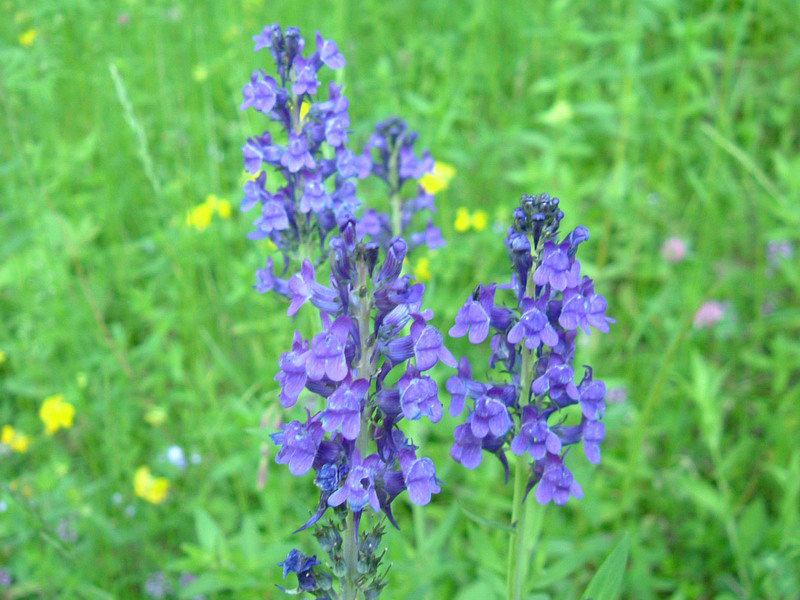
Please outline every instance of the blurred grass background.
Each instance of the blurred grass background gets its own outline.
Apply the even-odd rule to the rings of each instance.
[[[611,334],[584,339],[579,354],[612,389],[603,464],[593,469],[578,455],[570,457],[586,497],[563,508],[547,507],[530,525],[542,529],[530,560],[529,599],[574,599],[625,530],[633,541],[624,598],[800,598],[800,391],[800,269],[796,255],[777,257],[768,244],[797,245],[800,228],[800,5],[793,0],[721,2],[409,1],[204,2],[51,0],[3,0],[0,19],[0,421],[32,436],[29,450],[0,455],[0,565],[14,580],[5,598],[131,598],[152,595],[154,572],[173,584],[169,597],[278,598],[279,562],[293,544],[316,553],[312,538],[289,536],[317,502],[312,484],[270,464],[264,491],[256,489],[263,420],[272,429],[281,417],[273,375],[292,334],[281,301],[250,289],[268,249],[245,240],[250,218],[235,213],[200,232],[185,225],[186,213],[212,193],[238,204],[242,180],[241,143],[266,125],[254,114],[239,113],[240,89],[254,68],[273,69],[267,53],[253,54],[250,37],[272,21],[335,39],[348,60],[345,79],[357,149],[376,121],[395,113],[407,118],[435,157],[457,166],[457,177],[437,199],[448,247],[431,254],[430,302],[445,331],[473,285],[507,277],[502,232],[520,193],[547,191],[562,198],[566,229],[585,223],[593,233],[581,259],[618,321]],[[480,470],[468,473],[446,457],[455,420],[447,418],[437,427],[420,430],[446,484],[414,529],[407,504],[395,509],[404,531],[389,535],[389,598],[466,600],[502,597],[507,533],[491,524],[508,522],[511,496],[498,463],[488,456]],[[44,397],[59,393],[76,407],[75,426],[46,437],[37,413]],[[168,501],[154,506],[133,496],[133,475],[142,464],[171,481]],[[456,233],[452,223],[458,207],[486,209],[498,225],[483,232]],[[693,327],[693,315],[707,299],[725,303],[725,317],[711,329]],[[658,251],[671,235],[689,243],[686,260],[669,264]],[[198,459],[182,472],[163,457],[172,444]],[[479,357],[460,340],[449,345],[456,353]],[[187,588],[176,583],[183,572],[199,577]]]

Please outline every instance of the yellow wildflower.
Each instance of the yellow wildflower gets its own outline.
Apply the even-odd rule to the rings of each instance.
[[[465,232],[469,229],[471,222],[469,211],[465,208],[457,208],[456,219],[454,223],[454,227],[457,232]]]
[[[3,364],[7,359],[7,355],[5,351],[0,350],[0,364]]]
[[[63,394],[58,394],[45,398],[39,412],[40,417],[45,425],[45,430],[46,434],[51,435],[61,428],[72,428],[75,411],[74,406],[65,400]]]
[[[134,477],[134,490],[136,495],[153,504],[161,504],[167,497],[170,484],[169,480],[163,477],[153,477],[148,466],[141,466],[136,471]]]
[[[162,425],[166,420],[168,415],[166,410],[161,407],[156,406],[147,411],[144,417],[146,422],[155,427]]]
[[[426,257],[422,257],[417,261],[416,265],[413,269],[412,272],[417,281],[426,282],[430,280],[432,275],[430,269],[430,259]]]
[[[207,67],[202,64],[198,64],[193,68],[192,75],[193,79],[197,82],[201,82],[205,81],[208,77],[209,73]]]
[[[0,437],[0,443],[7,446],[13,451],[23,453],[27,451],[30,445],[30,437],[17,431],[10,425],[4,425]]]
[[[194,208],[187,214],[186,221],[187,226],[194,228],[201,232],[206,230],[210,225],[213,213],[213,208],[206,203],[203,203]]]
[[[38,33],[36,29],[31,28],[27,30],[20,35],[18,39],[20,44],[25,47],[30,47],[34,42],[36,38]]]
[[[450,182],[456,173],[455,167],[447,163],[436,160],[432,173],[425,174],[419,181],[420,184],[427,193],[434,195],[448,187]]]
[[[231,214],[231,203],[227,200],[222,199],[218,203],[217,208],[217,212],[220,217],[224,219],[230,218]]]
[[[482,210],[476,210],[473,214],[471,218],[471,223],[473,228],[477,231],[481,231],[485,230],[488,224],[488,216],[486,212]]]

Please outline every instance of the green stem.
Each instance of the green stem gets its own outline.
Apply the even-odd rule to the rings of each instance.
[[[390,202],[392,214],[392,236],[402,236],[402,221],[401,202],[399,186],[399,167],[398,163],[399,157],[399,150],[402,144],[402,135],[396,142],[392,150],[389,162],[389,170]]]
[[[512,513],[512,524],[514,531],[510,537],[507,570],[507,600],[521,600],[523,591],[523,586],[527,573],[528,558],[527,553],[527,522],[528,506],[524,503],[525,491],[529,476],[529,467],[527,457],[523,455],[516,458],[515,467],[513,504]]]
[[[523,455],[516,458],[515,466],[514,489],[511,525],[514,532],[510,535],[507,568],[507,600],[518,600],[522,598],[524,581],[527,574],[528,559],[527,538],[528,529],[527,522],[528,506],[525,505],[525,491],[530,475],[530,470],[527,456]],[[520,380],[520,390],[519,403],[520,407],[529,400],[533,370],[535,366],[536,356],[529,350],[523,347]],[[535,285],[533,278],[537,260],[538,250],[531,239],[531,243],[534,265],[530,270],[526,284],[526,295],[531,298],[535,297]]]
[[[356,535],[354,519],[354,513],[348,511],[346,519],[346,525],[344,533],[344,555],[346,570],[344,581],[344,588],[342,591],[342,600],[357,600],[357,587],[356,583],[357,575],[357,560],[358,556]]]
[[[358,278],[357,291],[359,302],[357,321],[359,333],[361,354],[358,366],[358,377],[371,381],[373,367],[371,358],[372,348],[369,340],[370,332],[370,319],[372,310],[371,295],[369,289],[369,275],[365,261],[359,261],[357,265]],[[351,511],[347,513],[344,535],[344,555],[346,568],[342,600],[356,600],[358,592],[357,580],[358,576],[358,543],[354,515]],[[363,460],[366,455],[369,438],[369,428],[370,422],[369,411],[366,406],[361,415],[361,429],[355,444]]]

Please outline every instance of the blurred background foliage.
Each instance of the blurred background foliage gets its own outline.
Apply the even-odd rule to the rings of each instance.
[[[611,334],[583,339],[579,351],[611,389],[603,463],[597,469],[570,457],[586,497],[563,508],[546,507],[529,526],[539,531],[529,582],[529,599],[575,599],[618,539],[628,531],[632,549],[623,594],[626,599],[800,598],[800,390],[800,268],[795,250],[800,236],[800,6],[795,0],[570,2],[566,1],[224,1],[1,0],[0,22],[0,426],[7,425],[0,448],[0,598],[278,598],[279,562],[293,544],[316,553],[314,541],[289,535],[317,502],[314,487],[267,461],[265,489],[257,484],[262,442],[286,415],[279,408],[273,374],[293,332],[280,299],[252,291],[253,274],[270,250],[245,239],[250,223],[239,212],[242,142],[265,126],[255,113],[239,113],[240,90],[254,68],[273,69],[267,53],[253,54],[251,37],[272,21],[335,39],[349,62],[344,76],[357,149],[377,121],[395,113],[409,120],[433,155],[458,169],[450,187],[438,195],[439,223],[449,246],[414,258],[428,260],[435,324],[446,331],[473,285],[508,277],[502,235],[519,194],[547,191],[562,198],[567,229],[585,223],[593,234],[581,257],[618,321]],[[501,598],[506,536],[511,494],[496,460],[468,473],[447,458],[454,421],[448,417],[437,427],[418,427],[447,485],[431,504],[414,516],[406,503],[395,510],[403,531],[389,535],[390,582],[386,598],[467,600]],[[39,412],[45,398],[59,394],[74,408],[74,419],[49,436]],[[210,196],[233,205],[232,215],[219,209],[203,231],[187,226],[187,215]],[[455,231],[457,209],[486,210],[490,225],[482,231]],[[717,316],[703,322],[695,313],[707,301],[719,302]],[[685,244],[685,257],[661,252],[670,237]],[[483,365],[481,357],[459,339],[449,347]],[[363,186],[364,203],[381,202],[381,189]]]

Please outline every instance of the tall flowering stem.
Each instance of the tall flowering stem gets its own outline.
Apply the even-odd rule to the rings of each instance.
[[[571,495],[580,499],[584,493],[565,463],[570,447],[582,443],[587,460],[600,463],[600,444],[605,434],[603,422],[605,383],[593,379],[592,369],[587,366],[583,378],[576,384],[573,367],[577,334],[579,328],[589,335],[591,327],[607,333],[613,320],[605,315],[607,301],[594,291],[592,279],[581,275],[577,254],[578,246],[590,237],[587,228],[580,226],[559,241],[559,226],[563,216],[558,199],[544,194],[522,197],[505,240],[513,268],[509,284],[479,285],[458,313],[449,334],[454,337],[467,336],[472,344],[482,344],[491,336],[489,365],[496,375],[485,382],[474,378],[468,359],[461,358],[457,372],[446,384],[452,396],[451,413],[455,417],[463,411],[467,398],[473,401],[464,424],[457,426],[451,456],[469,470],[479,467],[484,451],[494,454],[502,463],[509,479],[507,449],[517,456],[512,517],[513,534],[510,541],[506,591],[510,600],[518,600],[523,597],[528,558],[525,498],[532,489],[539,504],[565,504]],[[496,305],[497,291],[511,291],[511,308]]]
[[[323,330],[308,341],[296,332],[292,349],[280,356],[280,371],[276,377],[281,387],[280,403],[288,409],[298,403],[303,389],[323,400],[324,408],[314,413],[307,409],[305,421],[289,421],[271,438],[281,448],[275,459],[298,477],[314,471],[314,482],[320,490],[320,499],[312,518],[297,531],[315,526],[321,545],[330,558],[330,573],[325,573],[316,557],[290,555],[284,563],[284,574],[297,573],[299,590],[315,594],[317,598],[376,598],[385,583],[378,546],[383,533],[383,517],[396,526],[390,505],[405,490],[413,504],[426,505],[440,489],[433,461],[417,455],[418,447],[402,432],[401,423],[426,417],[433,423],[440,422],[443,412],[436,382],[426,372],[440,362],[455,368],[456,360],[444,345],[442,334],[429,323],[434,314],[422,308],[424,285],[400,274],[408,246],[402,238],[393,238],[385,251],[378,242],[359,239],[356,223],[353,219],[340,227],[340,234],[330,239],[330,285],[319,284],[313,264],[306,259],[300,272],[287,283],[291,293],[289,313],[310,302],[319,312]],[[364,521],[372,521],[373,527],[361,533]],[[338,594],[332,581],[340,579]],[[320,522],[327,513],[328,523]]]
[[[435,161],[427,150],[417,157],[414,148],[419,134],[410,130],[407,123],[398,117],[392,117],[377,124],[374,131],[365,147],[365,154],[371,156],[371,174],[382,180],[387,186],[391,212],[387,214],[370,209],[365,211],[358,227],[383,243],[395,236],[405,236],[412,248],[423,245],[435,249],[445,245],[441,232],[433,223],[429,215],[423,230],[413,232],[415,215],[426,212],[432,214],[436,212],[434,197],[420,181],[434,172]],[[414,189],[414,195],[404,200],[402,191],[405,186]]]

